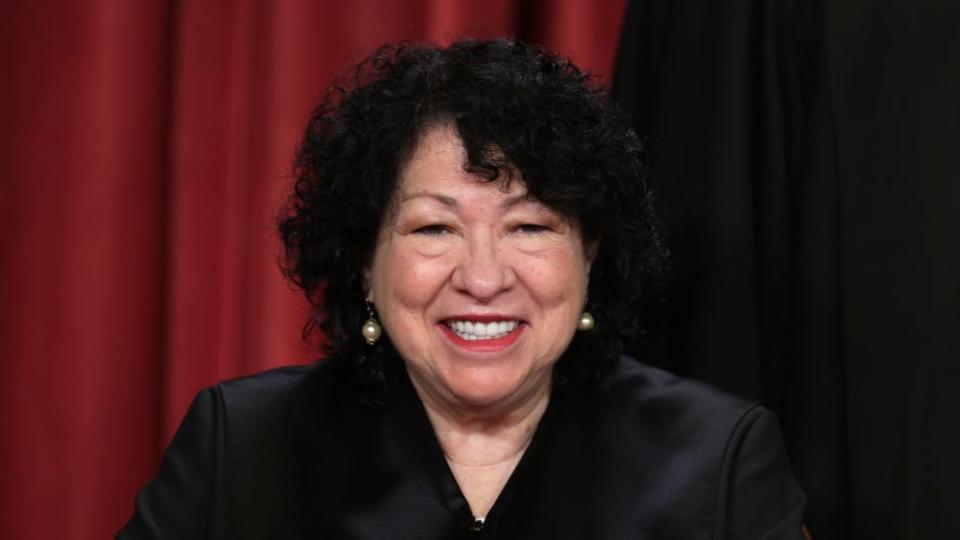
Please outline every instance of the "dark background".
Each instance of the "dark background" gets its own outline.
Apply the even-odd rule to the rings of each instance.
[[[848,378],[848,408],[853,504],[857,538],[960,538],[960,376],[960,160],[960,3],[949,0],[902,1],[829,1],[828,5],[828,37],[839,148],[843,209],[845,331],[844,348]]]
[[[779,413],[795,469],[810,498],[807,519],[814,538],[960,538],[960,424],[960,192],[960,4],[951,0],[896,2],[887,0],[773,1],[632,0],[628,6],[613,92],[631,112],[639,132],[646,136],[650,167],[676,266],[663,294],[649,307],[651,333],[647,342],[634,345],[636,353],[673,370],[758,399]]]

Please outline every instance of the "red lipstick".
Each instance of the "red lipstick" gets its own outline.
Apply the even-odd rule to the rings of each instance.
[[[515,316],[501,314],[492,314],[462,314],[448,317],[445,319],[454,321],[458,320],[465,321],[489,323],[488,322],[518,320]]]

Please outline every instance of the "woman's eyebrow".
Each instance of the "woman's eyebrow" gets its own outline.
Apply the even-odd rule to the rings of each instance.
[[[537,206],[541,204],[526,193],[522,193],[508,198],[503,201],[498,205],[500,210],[504,211],[524,203],[530,203]]]
[[[433,199],[455,210],[460,209],[460,203],[453,197],[436,192],[424,191],[417,191],[415,192],[406,192],[402,193],[399,202],[402,204],[411,200],[422,198],[428,198]],[[524,193],[509,197],[498,204],[498,210],[505,211],[524,203],[530,203],[539,206],[539,203],[533,199],[532,200],[528,194]]]
[[[401,194],[400,202],[401,204],[414,199],[421,198],[430,198],[438,201],[446,206],[456,209],[460,206],[458,201],[455,198],[435,192],[423,191],[409,193],[405,192]]]

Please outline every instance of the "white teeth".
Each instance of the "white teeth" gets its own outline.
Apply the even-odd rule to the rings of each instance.
[[[457,320],[455,321],[446,321],[447,326],[462,339],[470,341],[501,338],[516,329],[519,323],[515,320],[508,320],[485,323],[469,321]]]

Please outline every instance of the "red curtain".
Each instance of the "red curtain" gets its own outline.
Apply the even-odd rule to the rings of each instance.
[[[4,371],[0,381],[0,537],[7,539],[98,539],[110,537],[132,511],[133,495],[155,471],[163,448],[196,390],[218,380],[313,358],[299,337],[307,306],[277,272],[278,246],[273,228],[274,216],[289,185],[293,150],[308,113],[333,75],[386,41],[417,38],[445,42],[464,36],[517,35],[567,55],[604,79],[610,75],[625,2],[489,0],[485,2],[418,0],[136,2],[119,0],[0,2],[0,359]]]

